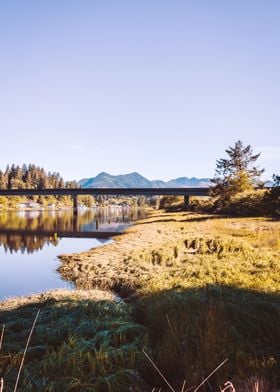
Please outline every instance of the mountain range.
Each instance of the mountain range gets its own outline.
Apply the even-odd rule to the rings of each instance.
[[[210,184],[210,178],[198,178],[194,177],[190,178],[186,177],[182,177],[165,182],[161,180],[149,180],[143,176],[136,172],[131,173],[122,175],[113,175],[103,172],[102,172],[95,177],[82,179],[77,183],[83,188],[149,188],[158,188],[181,187],[208,187]]]

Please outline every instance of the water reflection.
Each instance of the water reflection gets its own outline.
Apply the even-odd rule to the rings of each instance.
[[[28,235],[0,234],[0,246],[3,246],[5,253],[11,253],[17,252],[30,254],[37,251],[42,250],[44,246],[52,244],[53,246],[57,246],[59,242],[59,239],[55,237],[51,238],[43,237],[34,235],[32,236]]]
[[[43,249],[43,247],[48,245],[57,246],[61,238],[92,238],[105,239],[117,232],[121,231],[133,221],[145,217],[145,212],[140,209],[131,209],[125,208],[113,210],[109,208],[80,210],[78,214],[73,214],[73,210],[45,211],[22,211],[4,212],[0,213],[0,247],[2,246],[6,252],[32,253]]]

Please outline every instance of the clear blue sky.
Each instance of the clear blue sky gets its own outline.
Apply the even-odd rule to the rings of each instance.
[[[266,168],[267,179],[274,172],[280,172],[280,1],[250,0],[221,1],[209,0],[44,0],[0,0],[0,169],[11,163],[34,163],[53,171],[59,171],[67,180],[93,176],[102,170],[115,174],[137,171],[151,179],[167,179],[183,176],[214,176],[215,160],[223,156],[225,148],[240,139],[262,153],[259,163]]]

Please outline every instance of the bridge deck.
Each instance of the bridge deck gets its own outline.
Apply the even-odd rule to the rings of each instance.
[[[209,196],[209,188],[205,187],[194,188],[189,187],[187,188],[82,188],[38,189],[0,189],[0,196],[32,196],[37,195],[41,196],[58,195],[67,195],[71,196],[84,195],[91,195],[95,196],[100,195],[116,196],[121,195],[141,195],[148,196],[161,195],[165,195],[172,196],[170,195],[187,196]]]

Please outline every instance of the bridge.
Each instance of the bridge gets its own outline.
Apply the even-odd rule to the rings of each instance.
[[[28,196],[26,197],[35,196],[57,196],[61,195],[66,196],[71,196],[73,199],[73,206],[75,212],[78,208],[78,195],[88,195],[97,196],[101,195],[112,196],[130,196],[134,195],[155,196],[184,196],[184,203],[187,208],[189,205],[191,196],[209,196],[209,188],[205,187],[189,187],[187,188],[60,188],[38,189],[0,189],[0,196]]]

